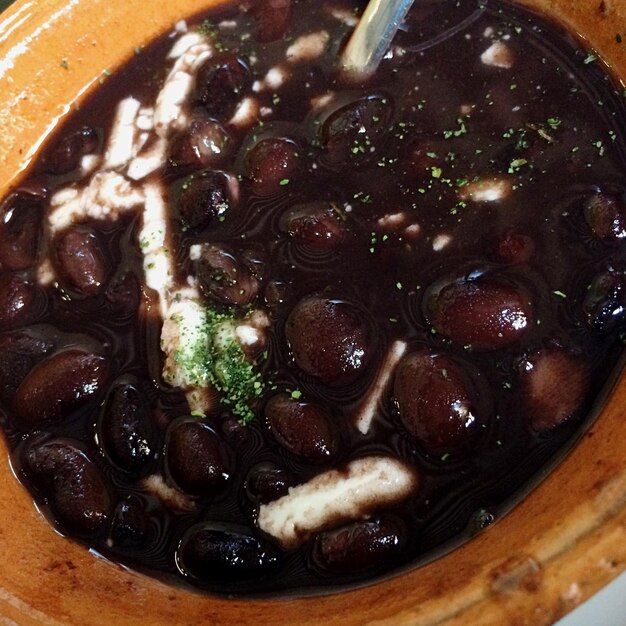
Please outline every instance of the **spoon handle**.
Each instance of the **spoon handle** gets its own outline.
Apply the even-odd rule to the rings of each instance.
[[[414,0],[370,0],[370,1],[341,56],[340,62],[343,72],[350,77],[357,79],[364,78],[373,73],[386,53],[397,31]]]

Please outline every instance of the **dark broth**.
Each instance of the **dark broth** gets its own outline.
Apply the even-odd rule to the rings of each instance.
[[[50,170],[56,145],[86,128],[94,129],[95,154],[102,154],[118,100],[131,95],[145,105],[154,102],[172,61],[163,62],[175,39],[165,35],[109,77],[58,131],[1,211],[32,206],[39,242],[36,259],[1,271],[0,296],[14,314],[0,315],[2,424],[13,453],[17,473],[56,528],[111,559],[169,580],[228,594],[307,593],[355,584],[419,563],[493,522],[581,430],[620,358],[626,301],[626,113],[623,99],[597,59],[561,28],[507,2],[417,2],[396,40],[393,54],[369,81],[349,86],[338,78],[334,62],[351,29],[328,9],[359,14],[364,2],[292,0],[288,25],[269,43],[256,40],[263,20],[279,17],[231,6],[194,19],[225,50],[249,62],[253,80],[262,81],[272,67],[285,66],[290,74],[281,87],[255,91],[250,84],[240,96],[254,97],[265,114],[245,129],[228,123],[232,113],[207,115],[202,103],[191,104],[191,117],[218,119],[231,136],[230,156],[210,168],[177,163],[172,147],[184,131],[169,137],[169,161],[155,173],[167,190],[179,281],[203,271],[189,256],[190,245],[214,243],[256,255],[259,292],[250,303],[226,302],[206,287],[205,302],[221,311],[263,309],[271,320],[264,353],[253,356],[266,385],[251,405],[257,416],[246,426],[227,404],[218,402],[203,420],[190,417],[184,394],[164,383],[154,294],[145,288],[140,241],[141,212],[134,210],[116,220],[88,219],[68,230],[94,233],[108,274],[93,294],[76,292],[66,275],[48,285],[38,285],[37,268],[48,257],[59,275],[58,236],[51,236],[45,217],[53,192],[80,180],[76,168]],[[407,500],[374,510],[368,520],[341,521],[354,531],[345,556],[319,554],[332,526],[288,551],[256,527],[259,499],[250,489],[259,467],[280,468],[294,485],[369,454],[397,457],[419,474],[419,486]],[[412,393],[439,394],[437,384],[389,382],[366,436],[355,428],[355,416],[393,340],[401,339],[422,359],[406,376],[421,376],[439,354],[443,378],[458,377],[440,392],[471,403],[477,423],[457,426],[458,410],[446,424],[415,426]],[[211,426],[229,480],[211,496],[186,493],[189,511],[169,504],[144,485],[145,476],[156,475],[175,488],[171,467],[166,467],[168,428],[186,422]],[[314,298],[349,303],[357,330],[365,335],[364,361],[339,383],[318,361],[302,369],[311,343],[337,347],[332,335],[290,316],[311,293]],[[291,399],[311,402],[330,418],[334,450],[317,460],[284,445],[268,425],[266,402],[283,391]],[[220,532],[233,532],[255,544],[252,569],[220,565],[218,577],[202,576],[178,546],[189,529],[202,522],[212,523],[222,548],[245,551],[240,538],[227,546]],[[71,348],[90,356],[76,389],[88,399],[47,410],[41,388],[25,394],[23,384],[42,363]],[[125,432],[150,451],[116,461],[101,427],[113,384],[133,390],[150,419],[139,436],[130,425]],[[209,170],[227,171],[237,179],[241,198],[219,218],[193,225],[181,211],[181,196]],[[295,168],[271,182],[255,180],[248,158],[260,140],[286,137],[296,145]],[[285,50],[300,34],[325,30],[331,35],[322,55],[308,62],[285,63]],[[356,116],[365,133],[351,127],[333,143],[332,114],[366,96],[378,100]],[[285,215],[300,204],[308,217],[323,205],[326,217],[312,245]],[[99,488],[107,492],[90,524],[75,523],[81,507]],[[23,417],[15,394],[42,402],[44,417]],[[486,65],[480,57],[496,41],[506,46],[503,66]],[[355,535],[379,532],[373,561]],[[333,90],[336,99],[313,112],[311,100]],[[486,180],[498,200],[476,200]],[[73,483],[71,470],[97,475],[92,481]],[[52,441],[61,448],[54,453],[40,451]],[[236,20],[236,28],[217,26],[224,20]],[[432,38],[449,29],[449,37],[435,43]],[[426,421],[439,413],[422,408]],[[285,490],[272,473],[277,495]]]

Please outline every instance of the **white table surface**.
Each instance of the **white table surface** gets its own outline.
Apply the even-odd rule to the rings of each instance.
[[[557,622],[555,626],[626,626],[626,571],[585,603],[561,620]]]

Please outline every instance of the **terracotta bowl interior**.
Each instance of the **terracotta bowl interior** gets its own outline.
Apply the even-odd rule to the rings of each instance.
[[[369,587],[321,598],[285,600],[231,600],[207,597],[172,588],[99,559],[55,533],[42,518],[4,460],[0,463],[0,619],[1,623],[75,625],[222,624],[424,624],[551,624],[626,568],[626,420],[622,419],[626,400],[626,381],[620,380],[600,416],[565,461],[512,512],[479,537],[423,568]],[[98,81],[106,70],[114,70],[133,50],[181,19],[211,4],[211,0],[179,0],[175,2],[146,2],[142,0],[18,0],[0,19],[0,197],[19,182],[21,173],[54,127]],[[554,15],[588,40],[615,75],[626,79],[626,2],[617,0],[523,0],[525,4]],[[4,443],[0,442],[0,458],[8,458]],[[615,40],[621,28],[625,43]]]

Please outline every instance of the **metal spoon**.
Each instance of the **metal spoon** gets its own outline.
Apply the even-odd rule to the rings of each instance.
[[[396,33],[414,0],[370,0],[370,1],[340,58],[340,65],[345,75],[352,79],[357,80],[367,77],[373,73],[386,53]]]

